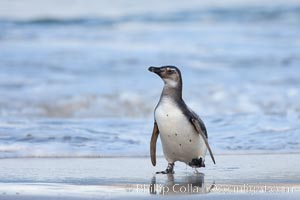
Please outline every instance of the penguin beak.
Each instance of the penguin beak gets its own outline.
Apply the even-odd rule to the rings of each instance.
[[[159,75],[162,71],[160,67],[154,67],[152,66],[148,68],[149,71],[155,73]]]

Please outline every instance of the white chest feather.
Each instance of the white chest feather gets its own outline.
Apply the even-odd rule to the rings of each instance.
[[[172,100],[164,97],[158,106],[155,111],[155,117],[158,127],[160,133],[160,137],[162,142],[163,150],[165,156],[168,162],[182,161],[187,163],[191,161],[192,159],[201,157],[204,159],[206,151],[206,147],[203,140],[199,134],[195,130],[193,126],[179,108]]]

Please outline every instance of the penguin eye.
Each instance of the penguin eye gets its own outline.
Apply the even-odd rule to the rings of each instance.
[[[167,68],[167,73],[170,74],[177,72],[173,69]]]

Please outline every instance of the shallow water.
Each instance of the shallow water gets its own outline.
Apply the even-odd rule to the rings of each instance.
[[[166,167],[167,163],[164,158],[157,158],[157,167],[153,167],[149,158],[126,157],[102,158],[66,158],[62,159],[56,158],[1,159],[0,168],[0,183],[20,183],[41,185],[46,184],[88,185],[109,186],[127,186],[139,184],[147,184],[147,186],[154,182],[157,184],[172,184],[172,182],[183,184],[203,182],[210,185],[215,182],[217,185],[228,184],[290,184],[296,184],[299,186],[300,168],[294,167],[299,161],[299,154],[248,155],[216,155],[217,163],[215,166],[211,161],[206,161],[207,167],[198,170],[202,173],[195,174],[193,169],[180,162],[176,163],[174,176],[170,175],[155,174],[156,171],[160,171]]]
[[[159,98],[162,82],[159,78],[147,71],[148,66],[157,66],[170,64],[179,66],[182,71],[184,82],[184,97],[188,105],[200,115],[207,124],[211,144],[215,152],[299,152],[300,148],[299,130],[300,126],[300,2],[295,0],[275,1],[228,1],[224,3],[217,1],[204,2],[200,1],[172,1],[172,3],[157,1],[153,2],[143,1],[135,2],[116,0],[113,4],[108,1],[89,1],[79,0],[70,4],[70,0],[48,1],[26,0],[28,1],[6,0],[0,2],[0,114],[1,118],[0,133],[0,157],[45,156],[88,156],[111,155],[148,155],[148,146],[151,130],[153,110]]]
[[[46,119],[44,120],[1,120],[0,129],[0,136],[1,142],[0,153],[0,157],[71,157],[126,156],[149,156],[149,144],[153,122],[150,120],[93,119]],[[212,149],[216,153],[295,153],[300,151],[299,123],[294,119],[288,119],[280,116],[238,115],[232,116],[210,117],[205,118],[209,135],[209,139]],[[162,155],[162,151],[160,142],[158,142],[158,155]]]

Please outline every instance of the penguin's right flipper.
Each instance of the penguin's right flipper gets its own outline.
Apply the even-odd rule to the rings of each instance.
[[[194,118],[191,119],[191,120],[196,130],[202,137],[209,151],[211,157],[215,165],[215,160],[211,149],[208,143],[208,141],[201,128],[201,125],[198,119]]]
[[[150,149],[151,161],[154,167],[156,164],[156,144],[159,133],[159,130],[156,122],[154,122],[154,125],[152,134],[150,144]]]

